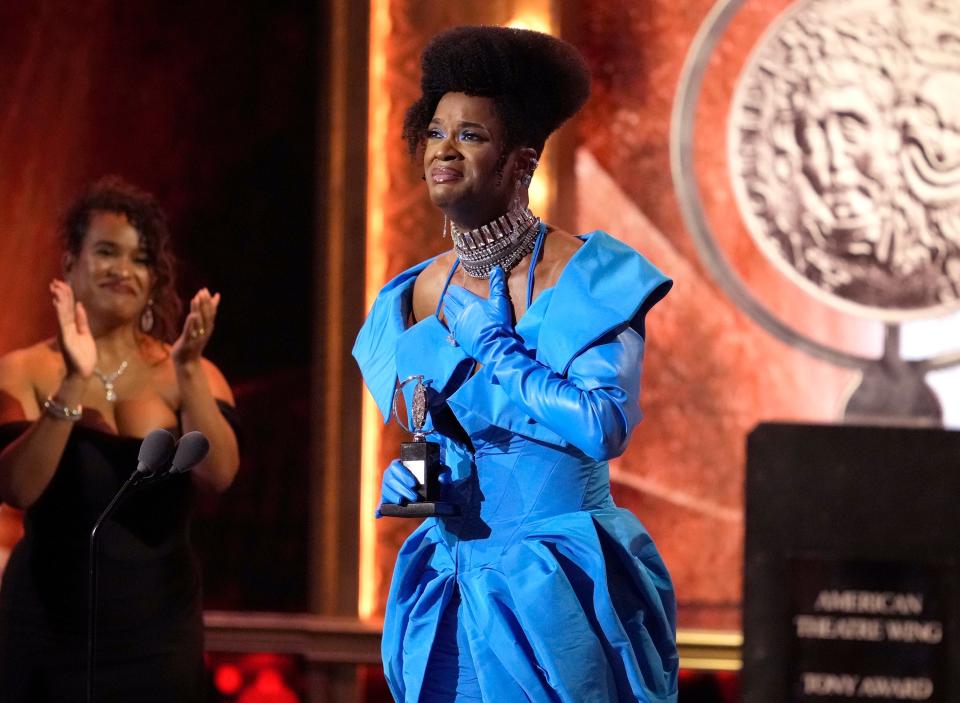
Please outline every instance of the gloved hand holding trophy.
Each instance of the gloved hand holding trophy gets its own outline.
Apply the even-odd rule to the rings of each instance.
[[[383,475],[381,503],[377,510],[377,516],[404,517],[420,517],[454,515],[459,512],[456,504],[440,501],[441,475],[448,470],[440,461],[440,444],[426,440],[429,433],[423,429],[426,422],[427,408],[426,388],[421,374],[407,378],[400,382],[394,394],[393,413],[399,425],[413,436],[412,441],[400,443],[400,459],[393,461]],[[410,410],[412,429],[404,422],[398,409],[398,398],[407,384],[416,380]]]

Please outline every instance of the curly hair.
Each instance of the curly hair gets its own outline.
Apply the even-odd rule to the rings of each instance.
[[[550,134],[581,108],[590,93],[590,72],[582,55],[569,43],[536,31],[494,26],[461,26],[440,33],[431,40],[422,55],[421,97],[407,109],[402,133],[412,157],[423,145],[425,131],[442,96],[449,92],[460,92],[473,96],[493,98],[495,110],[504,127],[506,152],[518,146],[532,147],[539,154]]]
[[[153,279],[150,295],[153,302],[154,322],[150,335],[162,341],[171,342],[177,337],[179,320],[182,310],[182,303],[176,291],[175,271],[176,261],[171,248],[171,239],[165,215],[155,197],[117,176],[106,176],[95,182],[69,206],[62,222],[61,231],[63,250],[76,258],[80,253],[94,212],[122,213],[138,233]]]

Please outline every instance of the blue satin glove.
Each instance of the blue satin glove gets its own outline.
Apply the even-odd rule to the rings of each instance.
[[[469,356],[483,364],[513,403],[533,418],[594,459],[603,460],[620,455],[625,449],[632,431],[641,416],[639,405],[639,383],[644,344],[642,337],[626,325],[622,331],[614,331],[580,354],[572,363],[567,377],[562,376],[537,360],[512,328],[510,303],[502,270],[497,267],[490,275],[490,298],[486,301],[460,287],[450,286],[444,304],[444,316],[454,338]]]
[[[388,466],[383,475],[381,485],[381,499],[375,513],[376,518],[382,517],[380,507],[384,504],[390,504],[403,505],[420,500],[420,496],[416,490],[419,483],[417,479],[399,460],[395,459]],[[449,467],[443,466],[438,478],[440,484],[447,485],[451,483],[451,471]]]
[[[384,471],[381,484],[381,500],[376,512],[376,517],[381,518],[380,506],[386,503],[402,505],[412,502],[416,502],[419,498],[416,488],[418,484],[416,477],[398,460],[393,460]]]
[[[489,279],[489,298],[485,300],[461,287],[454,285],[449,286],[445,297],[443,310],[447,325],[457,343],[472,358],[487,366],[498,350],[498,343],[509,338],[518,339],[512,324],[512,310],[503,269],[497,265],[491,272]]]

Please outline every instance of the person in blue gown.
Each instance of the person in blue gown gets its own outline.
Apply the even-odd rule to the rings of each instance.
[[[442,447],[443,499],[459,508],[458,515],[426,518],[405,542],[397,558],[385,616],[382,650],[386,679],[396,701],[676,702],[678,662],[675,639],[675,600],[670,576],[649,534],[633,514],[616,506],[610,495],[608,460],[622,454],[641,415],[639,396],[647,311],[668,292],[672,282],[643,256],[602,231],[576,236],[544,223],[529,210],[527,192],[547,136],[581,107],[589,93],[589,71],[575,47],[547,35],[527,30],[485,26],[456,28],[435,36],[422,55],[422,96],[407,111],[404,128],[411,154],[421,159],[430,200],[446,215],[454,249],[401,273],[380,291],[353,349],[366,382],[386,421],[398,381],[419,375],[425,387],[428,411],[424,427]],[[416,502],[417,479],[397,460],[384,471],[381,504]]]

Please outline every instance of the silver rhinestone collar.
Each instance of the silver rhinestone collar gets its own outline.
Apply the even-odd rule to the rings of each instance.
[[[510,211],[491,222],[480,227],[468,230],[461,230],[455,225],[450,226],[455,249],[466,273],[474,278],[487,279],[494,266],[501,266],[506,274],[528,254],[533,250],[540,225],[540,219],[531,213],[528,208],[520,208]]]

